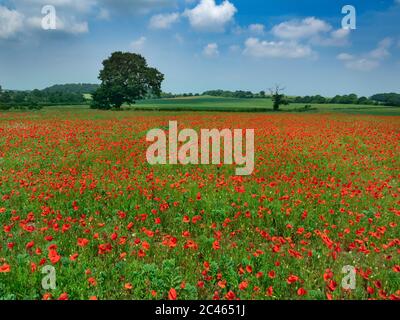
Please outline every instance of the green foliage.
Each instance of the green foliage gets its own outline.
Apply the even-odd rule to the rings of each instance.
[[[370,97],[371,100],[376,101],[385,105],[390,106],[400,106],[400,94],[394,93],[384,93],[380,94],[377,94]]]
[[[71,93],[60,91],[45,90],[41,90],[35,89],[36,90],[28,91],[0,90],[0,110],[7,110],[12,108],[17,109],[28,109],[32,110],[37,109],[41,109],[45,105],[74,105],[82,104],[86,103],[86,100],[82,94],[78,93]]]
[[[140,55],[132,53],[114,52],[111,57],[103,61],[103,68],[100,72],[99,78],[102,82],[100,88],[93,93],[92,108],[103,109],[120,108],[124,103],[131,104],[137,100],[144,99],[147,95],[152,94],[157,96],[161,96],[161,84],[164,79],[164,75],[154,68],[149,67],[144,57]]]
[[[289,102],[282,93],[284,89],[282,88],[278,85],[274,86],[276,87],[270,89],[271,96],[273,101],[273,110],[275,111],[279,111],[280,106],[283,105],[288,105],[289,103]]]
[[[89,94],[95,92],[99,87],[99,85],[97,84],[77,83],[79,84],[69,84],[57,85],[57,84],[44,89],[43,91],[45,92],[52,93],[58,93],[63,92],[61,93],[84,94]]]
[[[257,98],[265,98],[265,92],[262,91],[258,94],[253,93],[250,91],[237,90],[237,91],[216,90],[215,90],[211,90],[209,91],[205,91],[202,95],[217,97],[234,98],[246,99]]]

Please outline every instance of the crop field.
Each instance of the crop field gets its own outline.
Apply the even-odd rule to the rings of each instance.
[[[290,113],[239,113],[199,112],[99,111],[60,107],[36,112],[0,112],[0,299],[222,299],[400,299],[400,182],[400,118],[395,113],[391,116],[344,114],[340,112]],[[146,134],[150,129],[167,127],[169,120],[177,120],[180,128],[255,129],[255,170],[251,176],[234,176],[234,167],[227,165],[162,165],[150,166],[146,160]],[[53,291],[42,288],[43,270],[47,265],[55,268],[57,286]],[[354,290],[343,289],[342,282],[346,265],[356,269],[356,285]],[[267,102],[256,102],[253,107],[271,107]],[[197,104],[192,101],[195,108],[207,105],[207,100]],[[230,108],[230,102],[225,99],[224,105]]]
[[[200,97],[193,97],[166,99],[142,100],[129,107],[134,110],[179,111],[221,111],[244,112],[271,112],[273,108],[272,100],[268,98],[263,99],[259,98],[250,99],[230,98],[202,96]],[[326,104],[316,104],[310,103],[311,109],[306,111],[309,113],[328,113],[336,112],[352,114],[390,115],[400,115],[400,107],[395,107],[364,105]],[[282,106],[282,111],[289,112],[303,111],[306,104],[292,103],[287,106]]]

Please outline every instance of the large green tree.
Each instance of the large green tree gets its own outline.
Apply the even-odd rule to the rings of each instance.
[[[138,54],[118,52],[114,52],[109,58],[103,61],[103,68],[100,72],[99,78],[101,82],[100,88],[94,92],[93,97],[92,108],[104,109],[119,108],[125,103],[132,104],[137,100],[142,99],[150,93],[154,95],[160,96],[161,92],[161,84],[164,79],[164,75],[156,69],[148,66],[144,57]]]

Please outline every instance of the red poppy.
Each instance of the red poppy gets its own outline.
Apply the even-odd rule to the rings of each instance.
[[[287,279],[287,283],[290,284],[292,284],[298,281],[299,279],[299,277],[295,275],[290,275]]]
[[[85,238],[78,238],[77,245],[81,247],[84,247],[89,244],[89,240]]]
[[[168,300],[176,300],[177,298],[177,293],[175,289],[173,288],[172,287],[169,291],[168,296]]]
[[[236,297],[235,293],[231,291],[228,291],[228,292],[225,296],[226,299],[229,300],[234,300]]]
[[[59,296],[58,300],[68,300],[69,298],[67,293],[63,293]]]
[[[242,281],[239,285],[239,289],[241,290],[245,290],[248,286],[248,282],[246,281]]]
[[[130,283],[126,283],[124,286],[125,289],[127,290],[131,290],[133,287],[134,286]]]
[[[5,263],[1,266],[0,267],[0,273],[9,273],[11,270],[10,265],[9,265]]]
[[[300,288],[297,290],[297,294],[300,296],[303,296],[307,294],[307,292],[304,288]]]
[[[271,296],[273,295],[273,287],[272,286],[268,287],[268,288],[266,292],[266,295],[270,297]]]

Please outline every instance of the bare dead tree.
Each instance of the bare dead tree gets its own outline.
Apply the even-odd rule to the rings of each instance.
[[[285,88],[280,86],[279,84],[275,84],[275,86],[271,88],[268,89],[271,95],[273,102],[273,109],[274,111],[278,111],[281,105],[285,104],[285,96],[283,93],[285,89]]]

